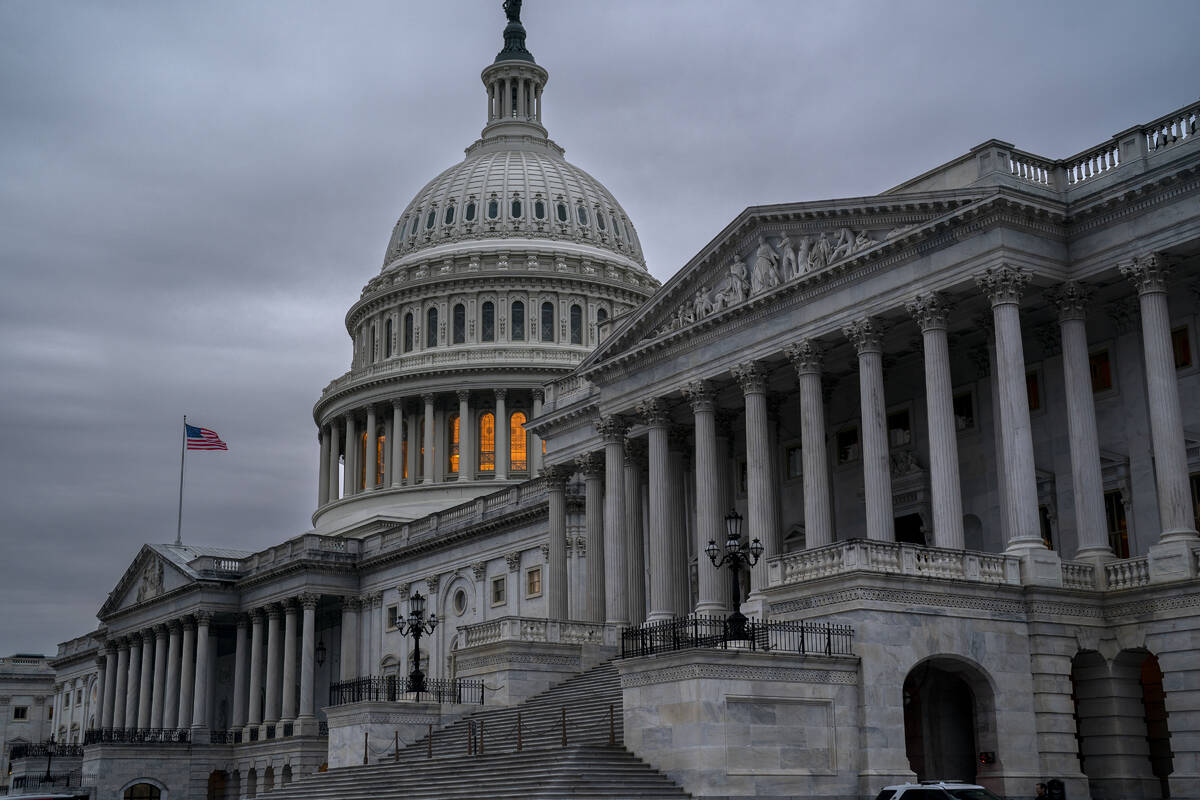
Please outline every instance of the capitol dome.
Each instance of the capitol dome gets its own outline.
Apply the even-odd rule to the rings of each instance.
[[[394,225],[380,273],[370,280],[345,317],[354,350],[350,370],[326,386],[313,410],[321,441],[320,479],[314,525],[319,532],[361,536],[383,526],[411,520],[538,475],[544,447],[524,426],[541,413],[542,385],[572,371],[598,343],[608,323],[638,307],[659,284],[647,271],[635,228],[613,195],[595,178],[567,161],[542,124],[542,93],[549,76],[526,48],[518,3],[508,3],[503,50],[481,73],[486,92],[486,124],[463,161],[442,172],[417,193]]]

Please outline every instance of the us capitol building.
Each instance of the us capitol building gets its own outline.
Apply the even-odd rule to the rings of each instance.
[[[648,273],[633,223],[604,185],[568,161],[541,122],[548,73],[526,48],[519,3],[509,0],[503,50],[483,71],[486,125],[463,159],[427,183],[397,218],[380,270],[345,316],[354,359],[321,393],[313,412],[321,450],[313,529],[260,552],[146,543],[100,607],[98,628],[63,644],[47,665],[25,657],[0,662],[0,726],[9,791],[78,790],[95,798],[565,797],[873,798],[883,785],[944,777],[979,782],[1005,798],[1032,798],[1036,782],[1059,780],[1069,798],[1200,798],[1200,352],[1200,152],[1197,103],[1124,131],[1073,157],[1053,160],[994,139],[875,196],[748,207],[662,286]]]

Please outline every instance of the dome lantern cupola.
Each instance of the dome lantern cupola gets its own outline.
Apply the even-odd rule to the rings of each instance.
[[[483,140],[501,136],[528,136],[544,141],[548,133],[541,123],[542,91],[548,79],[548,72],[537,64],[525,45],[526,32],[520,20],[521,0],[506,0],[504,7],[508,20],[504,33],[504,46],[493,63],[484,69],[481,76],[488,93],[487,123],[481,135]]]

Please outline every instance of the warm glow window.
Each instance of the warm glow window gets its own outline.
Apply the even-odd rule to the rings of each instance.
[[[431,348],[437,346],[438,332],[438,312],[436,308],[431,308],[427,310],[426,333],[426,347]]]
[[[570,343],[578,345],[583,343],[582,332],[582,310],[581,306],[577,304],[572,304],[569,312],[570,330]]]
[[[495,307],[492,301],[487,301],[482,304],[481,311],[481,341],[486,342],[495,342]]]
[[[480,416],[479,431],[479,470],[485,472],[493,472],[495,468],[495,415],[491,412],[486,412]]]
[[[511,339],[514,341],[523,341],[525,338],[525,306],[523,302],[518,300],[513,302],[511,306]]]
[[[453,344],[459,344],[465,343],[466,331],[466,310],[464,304],[459,303],[454,306],[452,323],[453,325]]]
[[[528,471],[528,449],[527,445],[528,435],[524,427],[528,417],[522,412],[516,411],[510,417],[510,468],[514,471]]]
[[[529,569],[526,573],[526,598],[539,597],[542,593],[542,572],[540,567],[536,567]]]
[[[541,341],[546,342],[554,342],[554,308],[552,303],[547,301],[542,303],[541,308]]]
[[[449,418],[448,427],[449,442],[448,451],[449,455],[448,470],[450,473],[455,474],[459,473],[460,453],[460,419],[457,414]]]

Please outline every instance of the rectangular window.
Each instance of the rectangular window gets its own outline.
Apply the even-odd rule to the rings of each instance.
[[[28,706],[15,706],[13,709],[13,720],[17,721],[28,720]],[[49,710],[52,712],[52,708]]]
[[[1104,500],[1110,547],[1118,558],[1129,558],[1128,530],[1123,499],[1119,490],[1115,490],[1104,493]]]
[[[860,456],[859,432],[856,426],[839,431],[836,435],[837,464],[843,464],[858,460]]]
[[[497,576],[492,579],[491,586],[491,605],[494,607],[506,604],[506,576]]]
[[[398,605],[390,605],[387,609],[387,630],[395,630],[398,626],[399,619],[398,618]]]
[[[1188,327],[1185,325],[1172,330],[1171,337],[1174,360],[1176,369],[1181,369],[1192,366],[1192,357]]]
[[[968,391],[955,394],[952,399],[956,431],[972,430],[975,426],[975,412],[972,392]]]
[[[540,567],[533,567],[526,571],[526,598],[540,597],[542,593],[542,572]]]
[[[83,692],[82,688],[76,690],[76,705],[81,705],[83,700]]]
[[[887,426],[890,447],[900,447],[912,442],[912,434],[910,414],[908,408],[892,412],[887,415]]]
[[[1108,350],[1102,350],[1090,355],[1089,361],[1093,394],[1109,390],[1113,387],[1111,364]]]
[[[1030,411],[1035,411],[1041,409],[1041,395],[1039,377],[1037,371],[1027,373],[1026,378],[1028,405]]]
[[[1048,507],[1045,505],[1039,505],[1039,511],[1040,527],[1042,540],[1047,549],[1051,550],[1055,549],[1052,535],[1053,531]]]
[[[1190,480],[1191,498],[1194,514],[1196,527],[1200,530],[1200,473],[1195,473],[1190,475]]]
[[[793,445],[786,448],[785,455],[787,474],[787,479],[795,479],[801,477],[803,468],[802,461],[802,447]]]

